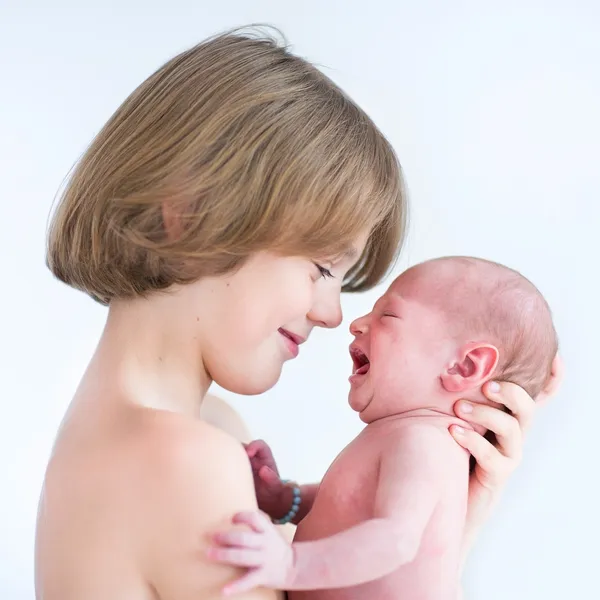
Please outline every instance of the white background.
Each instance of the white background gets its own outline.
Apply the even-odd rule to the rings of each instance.
[[[559,397],[541,412],[528,439],[525,458],[475,550],[465,578],[467,597],[487,600],[598,597],[598,451],[595,442],[600,414],[596,343],[599,338],[600,178],[600,9],[595,2],[521,0],[452,2],[430,0],[261,2],[246,0],[144,2],[140,0],[89,2],[0,0],[0,267],[2,343],[0,347],[0,598],[8,600],[33,599],[32,567],[34,524],[39,490],[54,433],[102,328],[105,310],[86,297],[53,281],[44,264],[44,233],[53,198],[68,170],[106,119],[139,82],[175,53],[224,28],[260,21],[281,27],[298,53],[318,63],[369,112],[396,147],[406,172],[413,207],[410,238],[400,266],[438,255],[461,253],[491,258],[519,269],[542,289],[554,310],[568,375]],[[287,366],[279,386],[262,398],[232,398],[256,434],[271,441],[285,476],[314,481],[361,426],[346,405],[350,319],[368,310],[379,291],[344,299],[345,323],[337,332],[317,332],[298,360]]]

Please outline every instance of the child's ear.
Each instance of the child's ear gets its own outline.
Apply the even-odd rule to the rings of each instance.
[[[498,363],[499,353],[496,347],[488,344],[472,343],[464,346],[460,349],[455,361],[450,364],[440,377],[442,385],[447,392],[462,392],[481,387],[492,375]]]
[[[182,232],[182,227],[181,220],[174,202],[170,200],[164,200],[162,203],[162,215],[165,233],[168,241],[173,241],[179,238]]]

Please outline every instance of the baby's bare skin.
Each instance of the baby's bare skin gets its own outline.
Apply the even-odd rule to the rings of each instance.
[[[354,321],[349,329],[354,338],[349,350],[354,363],[348,402],[367,426],[333,463],[317,492],[304,495],[301,521],[291,549],[286,547],[267,518],[256,514],[237,515],[233,523],[250,525],[251,532],[219,532],[210,553],[214,560],[251,568],[242,579],[226,587],[226,592],[242,591],[260,585],[289,590],[290,600],[363,600],[455,600],[459,592],[459,572],[469,484],[469,457],[448,433],[452,426],[466,426],[454,417],[452,408],[459,399],[488,403],[480,388],[491,378],[499,364],[521,367],[524,380],[533,381],[539,370],[549,369],[555,349],[548,307],[535,288],[515,272],[486,261],[454,258],[426,262],[403,273],[376,302],[372,312]],[[525,330],[538,341],[533,356],[518,334]],[[510,347],[504,323],[511,323],[516,345]],[[542,345],[546,354],[540,364],[530,361]],[[251,456],[255,473],[261,462]],[[494,297],[492,304],[483,302],[484,297]],[[509,347],[502,359],[499,348]]]
[[[420,521],[417,507],[387,518],[398,527],[398,542],[403,538],[401,532],[410,530],[412,521],[423,529],[421,541],[413,560],[400,565],[388,575],[361,585],[324,590],[288,592],[289,600],[370,600],[374,598],[381,600],[456,600],[458,592],[459,555],[467,503],[468,455],[456,444],[448,433],[448,426],[461,422],[457,419],[420,411],[411,416],[395,417],[368,425],[358,437],[338,456],[325,475],[310,512],[298,526],[295,542],[306,542],[332,536],[357,525],[382,516],[376,504],[388,482],[380,479],[382,465],[395,445],[404,438],[408,439],[407,446],[412,446],[411,438],[423,436],[424,429],[431,429],[433,434],[428,436],[427,455],[422,455],[423,446],[414,446],[415,454],[403,457],[414,463],[414,471],[407,472],[406,480],[394,482],[405,488],[408,498],[414,485],[414,505],[432,503],[433,509],[430,515]],[[361,568],[367,573],[376,567],[373,561],[384,567],[386,559],[373,550],[379,546],[387,548],[391,534],[379,540],[370,537],[363,543],[348,543],[343,556],[335,556],[336,564],[346,571],[349,583]],[[443,464],[443,480],[428,479],[439,473],[436,467],[428,465],[431,458]],[[391,561],[404,562],[398,551]],[[416,474],[423,475],[423,480],[414,479]]]

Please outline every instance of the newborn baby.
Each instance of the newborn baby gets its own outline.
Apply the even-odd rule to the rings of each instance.
[[[549,307],[539,291],[522,275],[506,267],[480,259],[455,257],[432,260],[409,269],[396,279],[369,314],[351,324],[354,340],[349,349],[354,365],[348,402],[368,426],[339,455],[325,475],[306,517],[300,522],[292,546],[284,540],[272,522],[261,512],[237,515],[233,521],[250,527],[216,534],[211,554],[215,560],[250,568],[245,575],[225,590],[235,592],[261,585],[289,591],[289,600],[317,599],[322,600],[457,600],[459,580],[460,547],[467,506],[469,456],[448,433],[450,424],[466,425],[454,416],[453,405],[459,399],[488,402],[480,391],[483,383],[492,378],[517,383],[535,398],[550,378],[551,364],[557,352],[557,339]]]

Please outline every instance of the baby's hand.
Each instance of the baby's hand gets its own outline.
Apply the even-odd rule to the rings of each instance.
[[[238,530],[221,533],[217,533],[214,537],[215,546],[209,548],[208,554],[210,558],[216,561],[240,567],[246,567],[250,570],[241,578],[227,585],[224,589],[224,594],[229,595],[246,591],[260,586],[281,590],[285,589],[285,583],[291,575],[294,563],[292,546],[286,541],[271,522],[263,513],[258,511],[239,513],[233,518],[233,523],[248,525],[252,531],[242,531]]]
[[[286,495],[286,486],[281,480],[270,448],[263,440],[256,440],[244,446],[251,463],[258,506],[260,510],[264,512],[274,519],[280,518],[286,513],[290,506],[289,492]]]

